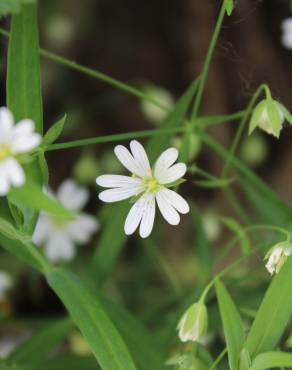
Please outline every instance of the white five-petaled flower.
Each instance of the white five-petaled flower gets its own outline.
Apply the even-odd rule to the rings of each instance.
[[[86,188],[80,187],[72,180],[65,180],[60,186],[56,194],[57,200],[68,209],[75,211],[78,215],[72,220],[61,220],[48,213],[41,212],[32,240],[39,246],[44,246],[46,255],[52,262],[65,261],[70,261],[75,257],[76,251],[75,244],[84,244],[90,241],[93,234],[98,228],[98,223],[94,216],[81,212],[88,200],[89,194]]]
[[[30,151],[38,146],[41,141],[41,136],[34,132],[34,122],[30,119],[21,120],[17,125],[14,125],[14,120],[12,114],[9,109],[2,107],[0,110],[0,196],[6,195],[9,191],[11,186],[20,187],[24,185],[25,181],[25,174],[18,160],[19,156]]]
[[[291,17],[284,20],[283,21],[281,25],[282,31],[281,41],[283,46],[288,49],[292,49],[292,19]]]
[[[153,227],[155,215],[155,205],[156,201],[160,211],[167,222],[172,225],[177,225],[180,221],[180,217],[179,213],[185,214],[189,212],[189,205],[180,195],[168,188],[172,183],[183,177],[186,172],[186,165],[183,163],[174,164],[178,157],[178,150],[174,148],[170,148],[166,150],[160,155],[152,170],[147,155],[142,145],[138,141],[134,140],[130,142],[131,153],[126,147],[120,145],[116,146],[114,150],[117,157],[122,164],[127,169],[134,175],[130,176],[110,175],[102,175],[97,178],[97,184],[103,187],[110,188],[100,193],[99,198],[105,202],[116,202],[136,196],[137,200],[130,210],[125,222],[124,229],[127,235],[133,234],[140,224],[139,232],[141,237],[145,238],[149,236]]]
[[[281,242],[283,243],[279,243],[270,250],[267,254],[265,258],[269,260],[266,264],[266,267],[269,272],[271,275],[276,274],[278,274],[280,270],[290,255],[292,255],[292,244],[289,242]]]

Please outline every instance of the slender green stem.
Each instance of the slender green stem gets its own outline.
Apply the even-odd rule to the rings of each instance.
[[[155,244],[149,239],[148,241],[147,239],[142,242],[145,248],[145,249],[149,256],[157,265],[158,266],[160,271],[164,274],[165,278],[169,284],[174,293],[178,298],[181,297],[182,292],[182,288],[179,281],[176,276],[176,275],[172,270],[169,264],[162,255],[159,251]]]
[[[225,2],[223,1],[218,18],[216,24],[211,40],[203,67],[201,75],[200,83],[199,85],[197,94],[195,100],[191,118],[193,123],[198,115],[200,106],[208,74],[210,65],[214,52],[215,48],[223,22],[226,10],[225,6]]]
[[[155,129],[135,131],[127,133],[101,136],[93,138],[84,139],[78,140],[62,143],[52,144],[45,148],[45,151],[59,150],[63,149],[99,144],[132,139],[135,138],[141,138],[172,133],[180,133],[185,132],[186,128],[185,126],[181,127],[177,127],[161,129]],[[238,112],[230,115],[220,116],[218,118],[213,116],[207,117],[203,117],[197,118],[198,122],[202,122],[204,127],[208,127],[209,125],[220,124],[220,123],[234,120],[234,117],[238,117],[242,115],[242,112]]]
[[[135,96],[140,99],[147,100],[153,104],[165,110],[168,109],[163,105],[157,101],[147,94],[141,91],[135,87],[113,78],[101,72],[88,67],[82,65],[74,61],[69,60],[66,58],[44,49],[40,48],[40,54],[46,58],[57,63],[62,65],[104,82],[131,95]],[[0,29],[0,35],[9,38],[9,32],[1,28]]]
[[[213,363],[209,369],[209,370],[213,370],[216,369],[217,366],[221,361],[227,353],[227,348],[226,346],[223,350],[218,356]]]
[[[207,295],[217,279],[222,277],[237,265],[248,258],[255,253],[260,249],[264,247],[262,246],[258,247],[260,248],[256,248],[246,255],[243,256],[239,258],[220,272],[214,276],[204,290],[201,296],[200,301],[205,301]],[[252,232],[260,230],[270,230],[278,232],[283,234],[286,236],[287,240],[290,240],[291,235],[290,234],[286,229],[273,225],[259,224],[257,225],[249,226],[241,230],[244,232]],[[234,243],[239,240],[240,236],[241,235],[237,235],[234,239]]]
[[[267,86],[263,84],[262,86],[261,84],[253,95],[248,105],[244,115],[239,125],[234,139],[231,146],[229,153],[229,155],[225,163],[222,173],[222,177],[224,178],[227,176],[229,168],[230,168],[231,160],[235,153],[239,144],[240,140],[249,117],[256,102],[256,101],[262,92],[264,90],[268,87]]]

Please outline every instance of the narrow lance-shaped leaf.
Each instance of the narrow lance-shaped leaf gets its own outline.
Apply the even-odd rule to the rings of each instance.
[[[91,292],[85,284],[74,274],[68,270],[63,268],[56,268],[49,272],[46,277],[48,282],[51,287],[59,297],[69,312],[74,322],[79,328],[86,339],[102,369],[107,370],[136,370],[135,366],[126,346],[118,332],[101,305],[95,294]]]
[[[44,271],[49,265],[44,258],[40,253],[36,246],[31,242],[29,235],[25,234],[14,228],[14,226],[10,223],[4,219],[0,218],[0,246],[5,249],[10,253],[21,259],[40,272]]]
[[[288,368],[286,369],[292,368],[292,354],[290,353],[278,352],[267,352],[265,353],[259,354],[255,359],[251,366],[249,370],[263,370],[273,368]]]
[[[243,328],[240,316],[238,311],[230,295],[221,281],[217,280],[215,285],[216,287],[216,293],[219,304],[220,313],[222,321],[223,321],[224,333],[226,340],[228,352],[228,356],[229,364],[231,370],[237,370],[239,363],[240,353],[243,347],[244,341],[244,335]]]
[[[39,40],[37,20],[37,4],[26,4],[21,6],[21,12],[13,15],[11,25],[8,53],[7,88],[7,105],[13,113],[16,122],[27,118],[32,119],[35,123],[35,128],[38,133],[42,134],[43,130],[43,116],[41,90],[39,51]],[[38,161],[36,160],[26,166],[26,175],[40,184],[42,183],[42,177]],[[32,231],[36,222],[37,214],[38,213],[34,212],[34,217],[30,219],[28,231]]]
[[[291,209],[285,204],[273,190],[254,173],[241,161],[233,156],[231,159],[231,165],[240,173],[241,177],[240,185],[246,183],[258,194],[257,203],[260,204],[264,203],[266,207],[265,208],[266,210],[270,209],[274,210],[267,213],[276,214],[274,218],[276,223],[284,225],[291,221],[292,213]],[[229,152],[219,143],[203,131],[198,130],[197,133],[204,143],[223,159],[226,160],[229,156]]]
[[[292,296],[291,292],[292,270],[292,259],[290,256],[278,274],[273,279],[263,299],[246,341],[246,347],[248,350],[252,359],[254,359],[258,354],[275,349],[287,325],[292,313]]]
[[[47,358],[51,350],[58,344],[67,336],[69,332],[74,326],[72,320],[67,318],[68,319],[59,320],[55,323],[44,329],[39,333],[33,336],[20,345],[8,356],[7,363],[13,366],[20,366],[27,365],[31,369],[35,369],[41,362],[43,360]]]
[[[20,188],[15,188],[11,190],[9,194],[11,201],[20,207],[23,205],[34,209],[38,211],[43,210],[49,213],[51,213],[61,218],[65,218],[69,219],[74,217],[74,213],[67,209],[54,198],[45,193],[37,184],[30,180],[27,180],[24,186]]]
[[[66,113],[65,115],[49,128],[49,129],[44,136],[43,141],[43,145],[45,145],[46,146],[55,142],[61,134],[64,128],[65,123],[66,119]]]
[[[122,307],[107,300],[101,298],[101,301],[107,312],[122,336],[129,349],[133,355],[135,361],[141,370],[162,370],[166,369],[165,362],[166,355],[156,337],[137,319]]]
[[[234,7],[234,3],[233,0],[224,0],[225,2],[225,7],[227,15],[230,16],[232,12]]]

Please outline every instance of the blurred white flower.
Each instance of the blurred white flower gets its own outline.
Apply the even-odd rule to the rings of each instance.
[[[292,18],[288,18],[282,21],[281,27],[282,31],[281,42],[284,47],[288,49],[292,49]]]
[[[74,211],[78,214],[76,218],[72,220],[61,220],[50,214],[42,212],[37,223],[35,231],[32,238],[35,243],[40,246],[44,246],[46,255],[52,262],[63,261],[69,261],[75,258],[76,251],[75,244],[85,244],[90,241],[92,235],[98,228],[98,223],[94,216],[81,212],[88,200],[89,194],[86,188],[80,187],[72,180],[65,180],[60,186],[56,194],[57,200],[66,208]]]
[[[265,264],[267,269],[271,275],[279,273],[280,270],[286,261],[288,257],[292,254],[292,244],[288,242],[281,242],[283,243],[279,243],[270,250],[267,254],[265,258],[269,261]]]
[[[142,145],[138,141],[134,140],[130,142],[131,153],[126,147],[120,145],[116,146],[114,151],[117,157],[124,167],[134,174],[132,176],[110,175],[102,175],[97,178],[97,184],[103,187],[111,188],[100,193],[99,198],[105,202],[116,202],[136,196],[137,200],[131,209],[126,219],[124,227],[126,235],[132,235],[140,224],[140,237],[145,238],[149,236],[153,228],[155,213],[155,203],[156,201],[162,215],[169,224],[176,225],[180,223],[180,216],[178,212],[185,214],[189,212],[189,205],[179,194],[167,188],[182,177],[185,173],[187,169],[185,163],[180,163],[174,164],[178,157],[178,150],[174,148],[169,148],[162,153],[157,160],[152,170],[146,153]]]
[[[172,109],[174,105],[174,101],[173,97],[169,91],[163,88],[153,85],[149,85],[145,88],[144,92],[150,97],[161,104],[161,105],[167,109],[163,109],[155,104],[148,100],[141,100],[141,109],[147,119],[151,122],[155,124],[159,124],[168,114],[168,110]]]
[[[34,122],[29,119],[22,120],[15,126],[13,116],[8,108],[2,107],[0,110],[0,196],[6,195],[9,191],[11,186],[20,187],[24,185],[25,181],[25,174],[23,169],[18,160],[19,155],[29,152],[40,144],[41,140],[41,136],[34,132]]]
[[[199,301],[190,306],[184,314],[181,319],[179,323],[177,328],[179,331],[179,337],[182,342],[191,341],[200,341],[205,335],[207,331],[208,323],[208,316],[207,309],[203,301]]]
[[[12,287],[13,283],[11,276],[7,273],[3,271],[0,271],[0,301],[2,301],[4,299],[7,292]]]

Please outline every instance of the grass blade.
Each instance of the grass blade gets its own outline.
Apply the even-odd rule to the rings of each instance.
[[[216,293],[219,304],[220,313],[222,321],[223,321],[224,333],[226,339],[228,354],[229,365],[231,370],[236,370],[238,369],[240,353],[243,347],[244,343],[244,334],[241,319],[238,311],[230,295],[221,281],[217,280],[215,285],[216,289]]]
[[[271,368],[292,368],[292,354],[290,353],[278,352],[267,352],[261,354],[257,356],[251,366],[250,370],[263,370]]]
[[[30,369],[35,369],[48,355],[51,350],[61,341],[66,337],[69,331],[74,325],[70,319],[64,319],[58,321],[52,325],[51,324],[39,333],[30,338],[26,341],[17,347],[9,356],[7,360],[7,363],[13,366],[29,366]]]
[[[266,293],[258,311],[246,341],[246,347],[248,350],[252,359],[254,359],[258,354],[275,349],[287,325],[292,313],[292,296],[291,292],[292,270],[292,258],[290,257],[282,268],[278,275],[274,277]]]
[[[136,370],[134,363],[121,337],[102,307],[96,295],[92,293],[78,277],[68,270],[63,268],[56,268],[49,272],[46,277],[48,282],[51,287],[59,297],[69,312],[73,320],[82,332],[93,352],[102,369],[107,370]]]

